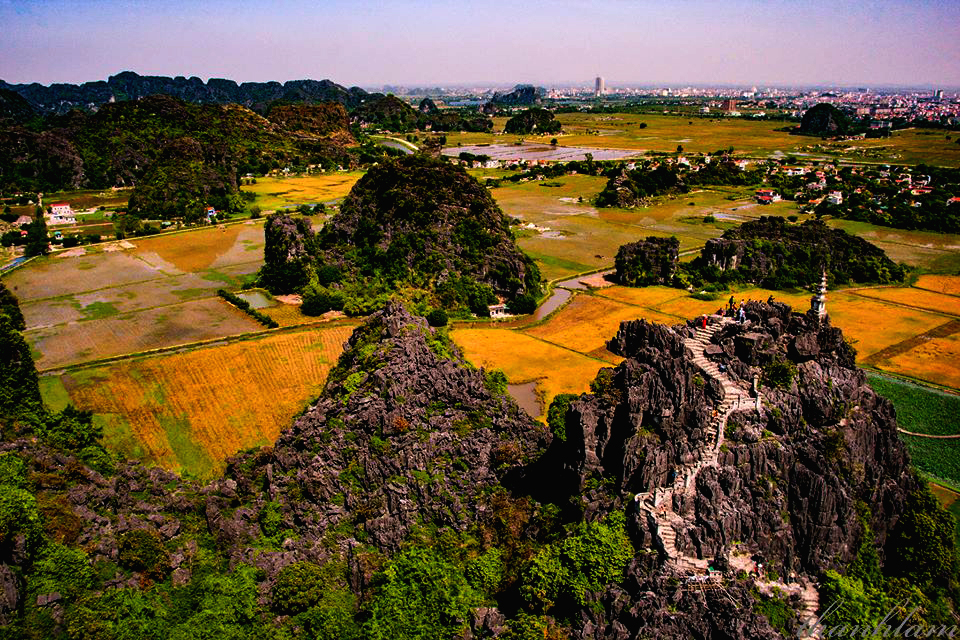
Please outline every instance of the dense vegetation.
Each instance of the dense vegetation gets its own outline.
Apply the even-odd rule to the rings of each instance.
[[[774,289],[810,286],[819,282],[822,271],[826,270],[830,284],[902,282],[905,277],[904,267],[893,262],[883,250],[858,237],[830,227],[818,220],[810,220],[800,224],[792,224],[779,217],[762,217],[724,232],[723,237],[709,240],[699,256],[684,269],[690,282],[698,286],[704,283],[751,283]]]
[[[339,163],[349,164],[351,158],[344,145],[353,141],[348,131],[338,130],[334,136],[306,136],[301,129],[306,116],[285,119],[299,130],[294,134],[242,107],[188,104],[171,97],[158,95],[139,100],[107,104],[92,114],[79,111],[45,120],[38,131],[15,126],[0,130],[0,146],[9,151],[0,158],[0,189],[18,191],[53,191],[82,188],[104,188],[144,184],[146,191],[140,202],[159,207],[167,195],[186,201],[208,192],[214,198],[208,203],[221,210],[230,208],[225,198],[236,192],[237,178],[247,173],[263,174],[279,167],[317,165],[334,168]],[[180,191],[178,184],[184,179],[194,186]]]
[[[421,156],[411,156],[374,167],[356,184],[337,215],[320,231],[315,234],[306,222],[281,215],[269,218],[266,229],[265,264],[261,272],[261,282],[273,291],[302,291],[306,313],[321,313],[334,308],[352,314],[363,314],[382,305],[390,294],[401,291],[407,299],[443,308],[467,310],[478,315],[488,315],[487,307],[502,297],[525,309],[540,293],[540,274],[534,262],[517,248],[506,218],[484,187],[459,167]]]
[[[559,133],[562,128],[561,123],[555,119],[553,112],[540,108],[530,108],[510,118],[505,125],[505,132],[512,134],[534,134],[538,135]]]

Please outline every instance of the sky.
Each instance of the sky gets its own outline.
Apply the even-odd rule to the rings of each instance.
[[[596,75],[605,76],[608,87],[626,83],[643,85],[876,86],[960,87],[960,0],[610,0],[442,2],[437,0],[194,1],[168,0],[0,0],[0,79],[10,83],[99,81],[124,70],[150,75],[230,78],[239,82],[327,78],[346,86],[510,85],[523,82],[542,85],[589,84]]]

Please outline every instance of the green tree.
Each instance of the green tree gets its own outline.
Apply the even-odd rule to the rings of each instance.
[[[432,640],[444,640],[456,636],[466,628],[471,609],[482,604],[481,597],[470,585],[458,567],[438,556],[433,549],[415,548],[397,555],[385,569],[374,577],[374,595],[368,607],[369,618],[364,626],[364,637],[373,640]]]
[[[565,422],[566,414],[571,403],[579,397],[577,394],[557,394],[553,399],[548,409],[547,418],[547,422],[553,435],[561,441],[566,442]]]
[[[546,545],[533,559],[527,569],[522,590],[527,601],[533,606],[546,610],[564,602],[574,603],[581,606],[586,605],[588,593],[600,591],[607,584],[621,578],[624,570],[635,553],[625,529],[625,517],[621,512],[611,514],[604,522],[580,523],[570,535],[560,541]]]
[[[48,232],[43,211],[41,207],[37,207],[35,213],[33,222],[27,226],[27,231],[25,251],[26,256],[46,255],[49,251],[49,243]]]

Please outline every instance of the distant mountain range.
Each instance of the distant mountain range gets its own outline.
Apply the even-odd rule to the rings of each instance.
[[[7,90],[18,95],[40,115],[64,114],[73,109],[95,110],[106,103],[134,100],[153,95],[161,94],[200,104],[239,104],[263,113],[273,104],[280,102],[299,103],[339,102],[351,111],[371,98],[380,98],[382,94],[372,94],[358,87],[346,88],[329,80],[297,80],[284,82],[247,82],[239,84],[233,80],[211,78],[206,83],[196,77],[142,76],[126,70],[105,80],[78,84],[54,84],[47,86],[36,83],[12,85],[0,80],[0,90]]]

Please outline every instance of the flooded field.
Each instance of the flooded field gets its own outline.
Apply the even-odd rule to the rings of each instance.
[[[464,152],[480,155],[486,155],[495,160],[514,162],[540,160],[555,162],[568,162],[574,160],[585,160],[587,154],[591,154],[594,160],[616,160],[640,156],[645,152],[638,150],[583,147],[568,147],[547,145],[532,143],[518,144],[465,145],[447,148],[441,152],[445,155],[455,157]]]

